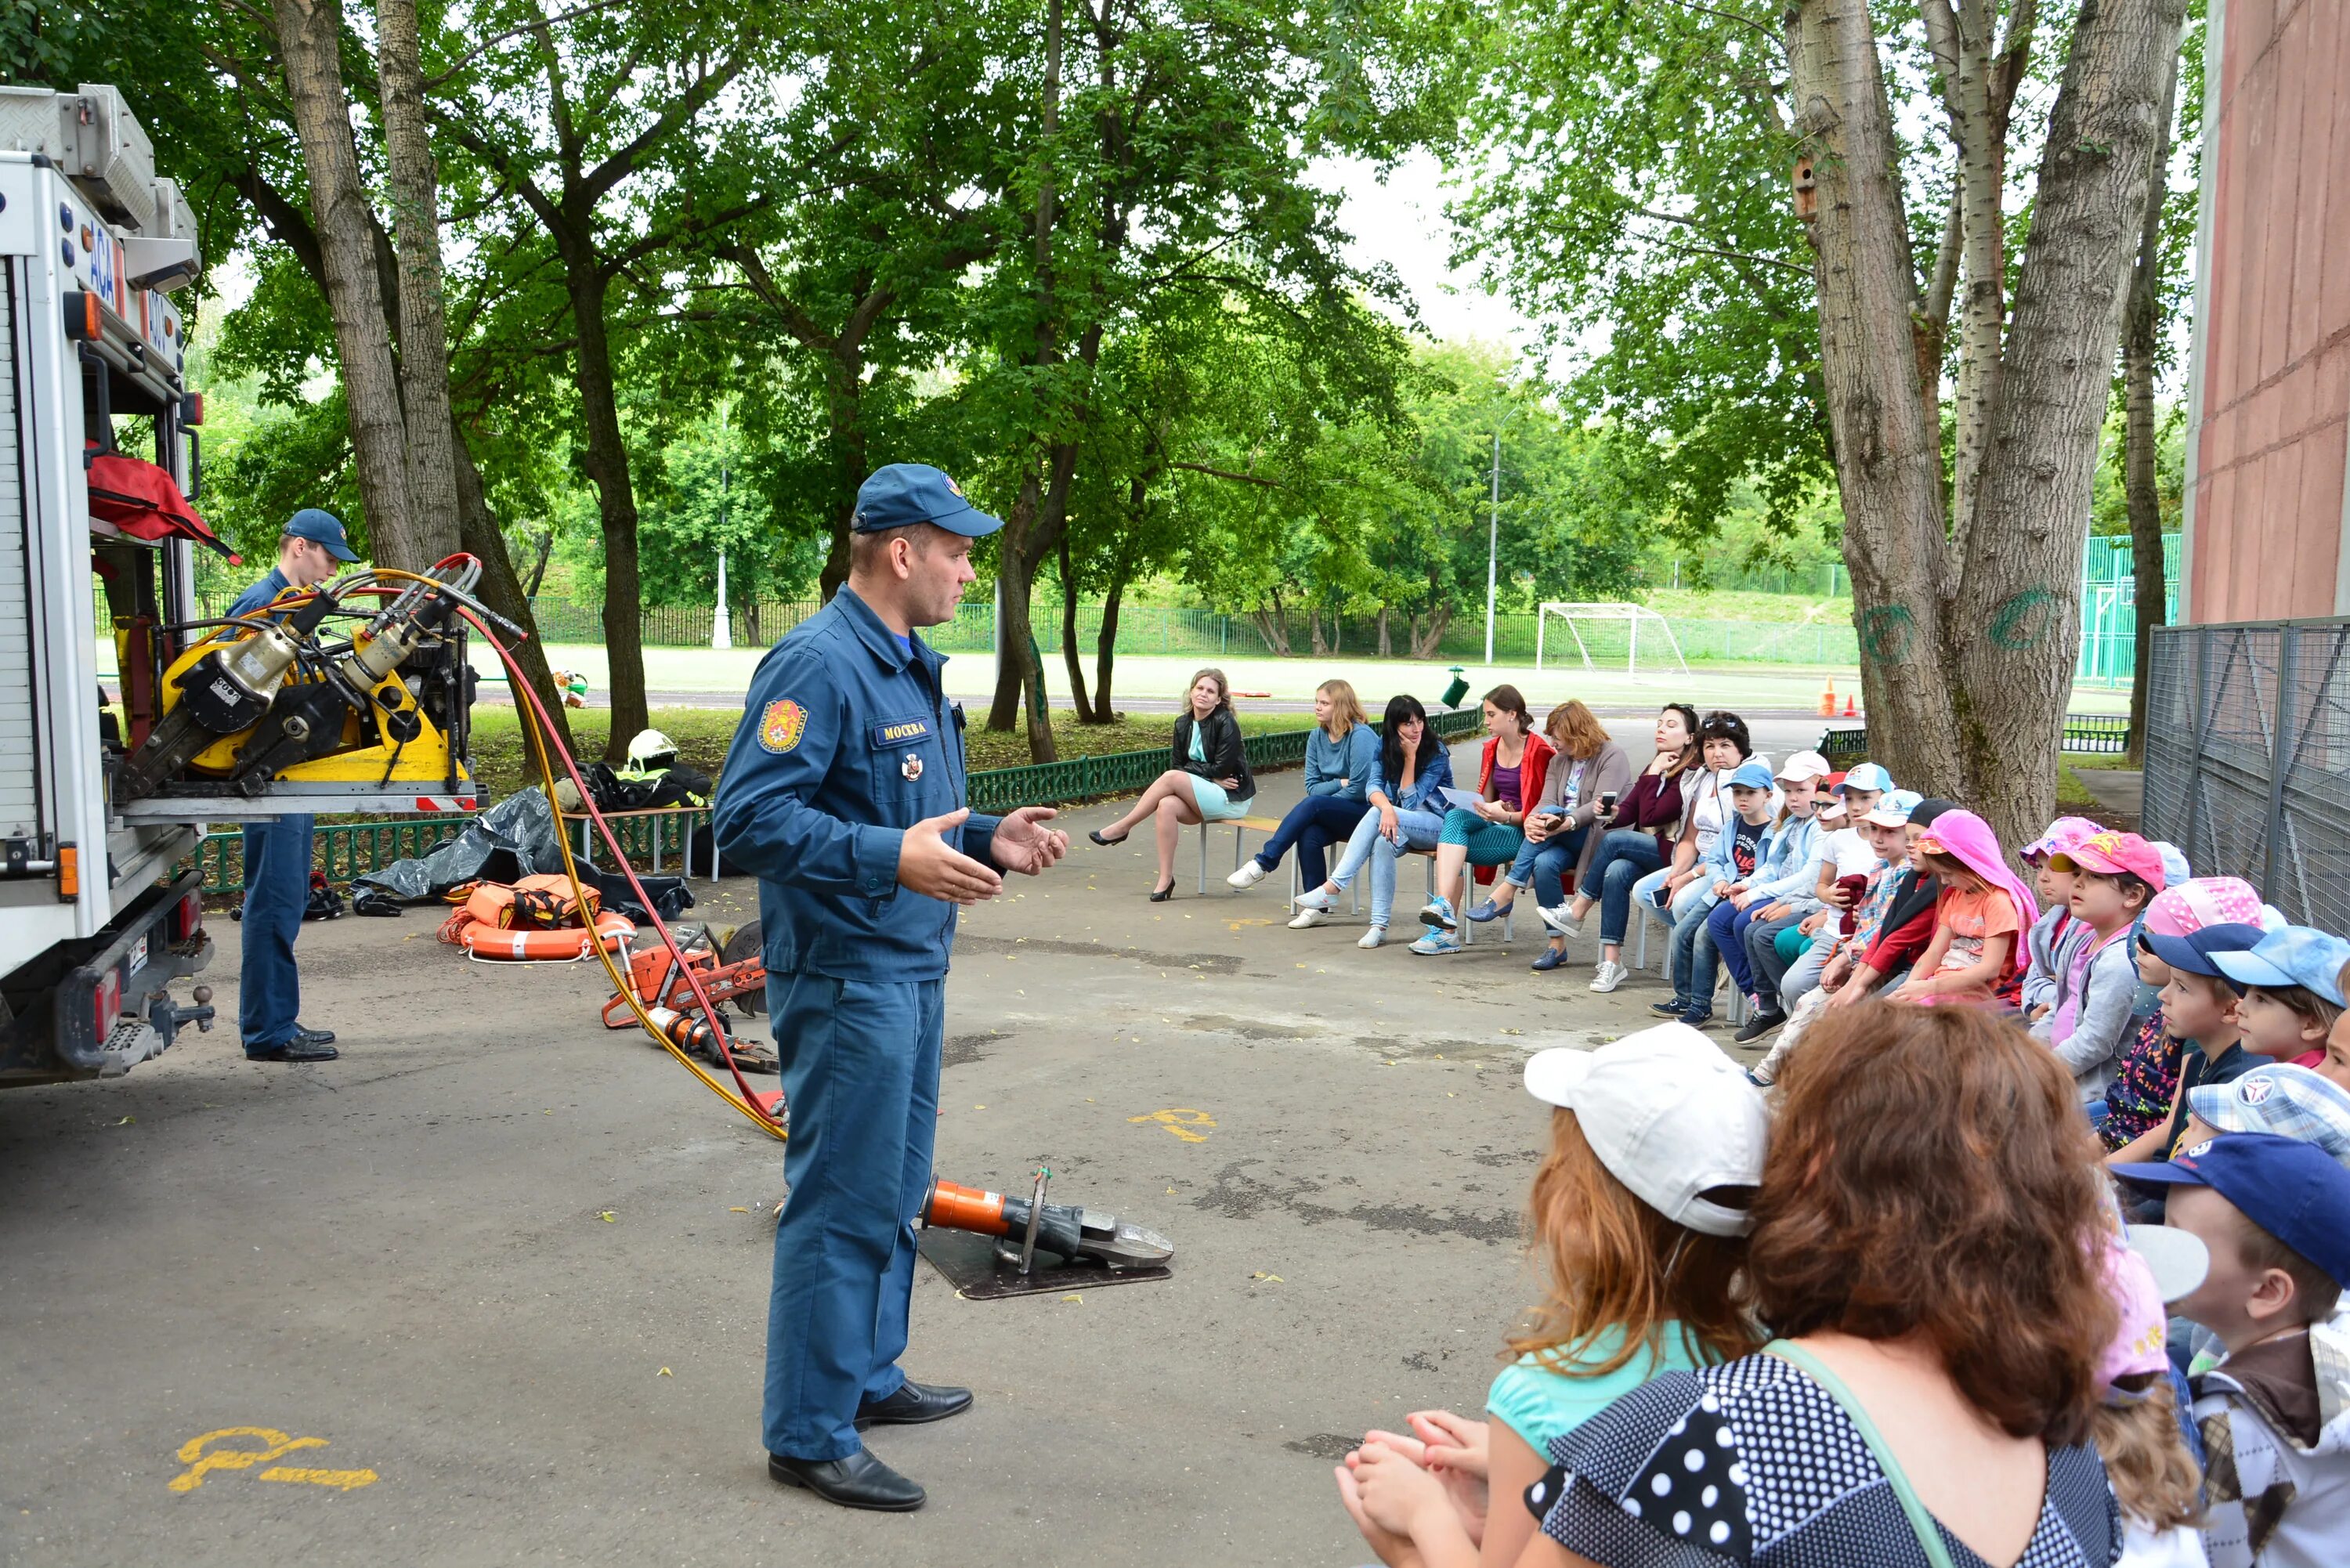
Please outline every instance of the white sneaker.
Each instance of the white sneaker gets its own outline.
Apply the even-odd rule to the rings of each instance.
[[[1256,860],[1251,857],[1226,878],[1229,886],[1236,889],[1246,889],[1253,887],[1269,874],[1268,869]]]
[[[1319,926],[1325,923],[1325,914],[1321,909],[1309,908],[1303,910],[1287,923],[1291,929],[1305,929]]]
[[[1592,992],[1601,993],[1613,992],[1627,977],[1628,971],[1621,962],[1603,960],[1597,966],[1596,976],[1589,988]]]
[[[1552,930],[1565,937],[1575,938],[1582,934],[1584,920],[1569,917],[1570,904],[1541,909],[1543,922]]]
[[[1357,942],[1358,948],[1366,950],[1374,950],[1383,945],[1387,936],[1386,928],[1378,926],[1371,926]]]
[[[1334,898],[1325,886],[1316,886],[1303,892],[1291,901],[1295,908],[1303,910],[1327,912],[1334,907]]]

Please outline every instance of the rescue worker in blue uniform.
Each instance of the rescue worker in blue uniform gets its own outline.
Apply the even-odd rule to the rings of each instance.
[[[970,1407],[969,1390],[912,1383],[896,1365],[907,1343],[917,1215],[931,1179],[943,1030],[943,991],[959,906],[995,896],[1004,871],[1035,875],[1065,855],[1068,841],[1035,806],[993,819],[966,810],[963,710],[942,694],[942,659],[914,630],[950,620],[972,572],[971,541],[1000,528],[935,467],[893,463],[876,472],[858,491],[848,580],[826,607],[790,632],[762,659],[712,801],[718,851],[759,877],[768,1002],[790,1124],[784,1161],[788,1186],[775,1235],[763,1415],[772,1477],[846,1506],[889,1511],[919,1508],[925,1492],[863,1447],[862,1428],[940,1420]]]
[[[298,1023],[299,983],[294,951],[307,903],[313,858],[313,816],[298,814],[245,825],[244,831],[244,898],[241,928],[240,1030],[245,1054],[255,1061],[306,1063],[333,1060],[338,1055],[332,1031],[307,1029]],[[232,618],[257,613],[289,588],[306,588],[326,582],[345,564],[357,560],[339,519],[319,508],[306,508],[295,513],[280,536],[276,566],[232,604]]]

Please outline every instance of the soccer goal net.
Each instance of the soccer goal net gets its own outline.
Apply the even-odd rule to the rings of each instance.
[[[1558,638],[1562,659],[1570,640],[1585,669],[1620,668],[1635,679],[1688,672],[1687,663],[1667,619],[1658,612],[1638,604],[1613,602],[1589,603],[1545,602],[1538,606],[1536,666],[1543,669],[1553,637]],[[1562,622],[1563,636],[1547,631],[1554,617]]]

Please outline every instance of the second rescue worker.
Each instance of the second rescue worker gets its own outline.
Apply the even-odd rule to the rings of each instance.
[[[768,1002],[791,1127],[784,1162],[789,1188],[776,1230],[763,1411],[771,1475],[846,1506],[902,1511],[921,1506],[924,1490],[864,1449],[860,1428],[942,1419],[970,1406],[968,1390],[911,1383],[896,1364],[905,1348],[915,1254],[914,1220],[931,1177],[943,1032],[943,989],[958,909],[1001,892],[1001,872],[1039,873],[1066,852],[1066,836],[1044,825],[1055,813],[1033,806],[999,818],[971,815],[965,805],[964,712],[941,691],[942,659],[913,632],[952,618],[972,570],[971,541],[1000,528],[935,467],[893,463],[861,486],[853,523],[850,576],[828,606],[787,634],[760,663],[712,804],[718,851],[759,877]]]

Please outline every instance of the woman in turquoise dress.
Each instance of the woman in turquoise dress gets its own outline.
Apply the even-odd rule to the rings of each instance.
[[[1087,835],[1095,844],[1106,846],[1122,843],[1136,825],[1155,817],[1159,875],[1149,899],[1164,902],[1173,895],[1175,857],[1184,826],[1245,817],[1253,805],[1255,785],[1245,757],[1241,731],[1231,706],[1229,683],[1221,669],[1200,670],[1190,685],[1187,710],[1176,718],[1170,746],[1170,769],[1159,775],[1128,811],[1106,827]]]

